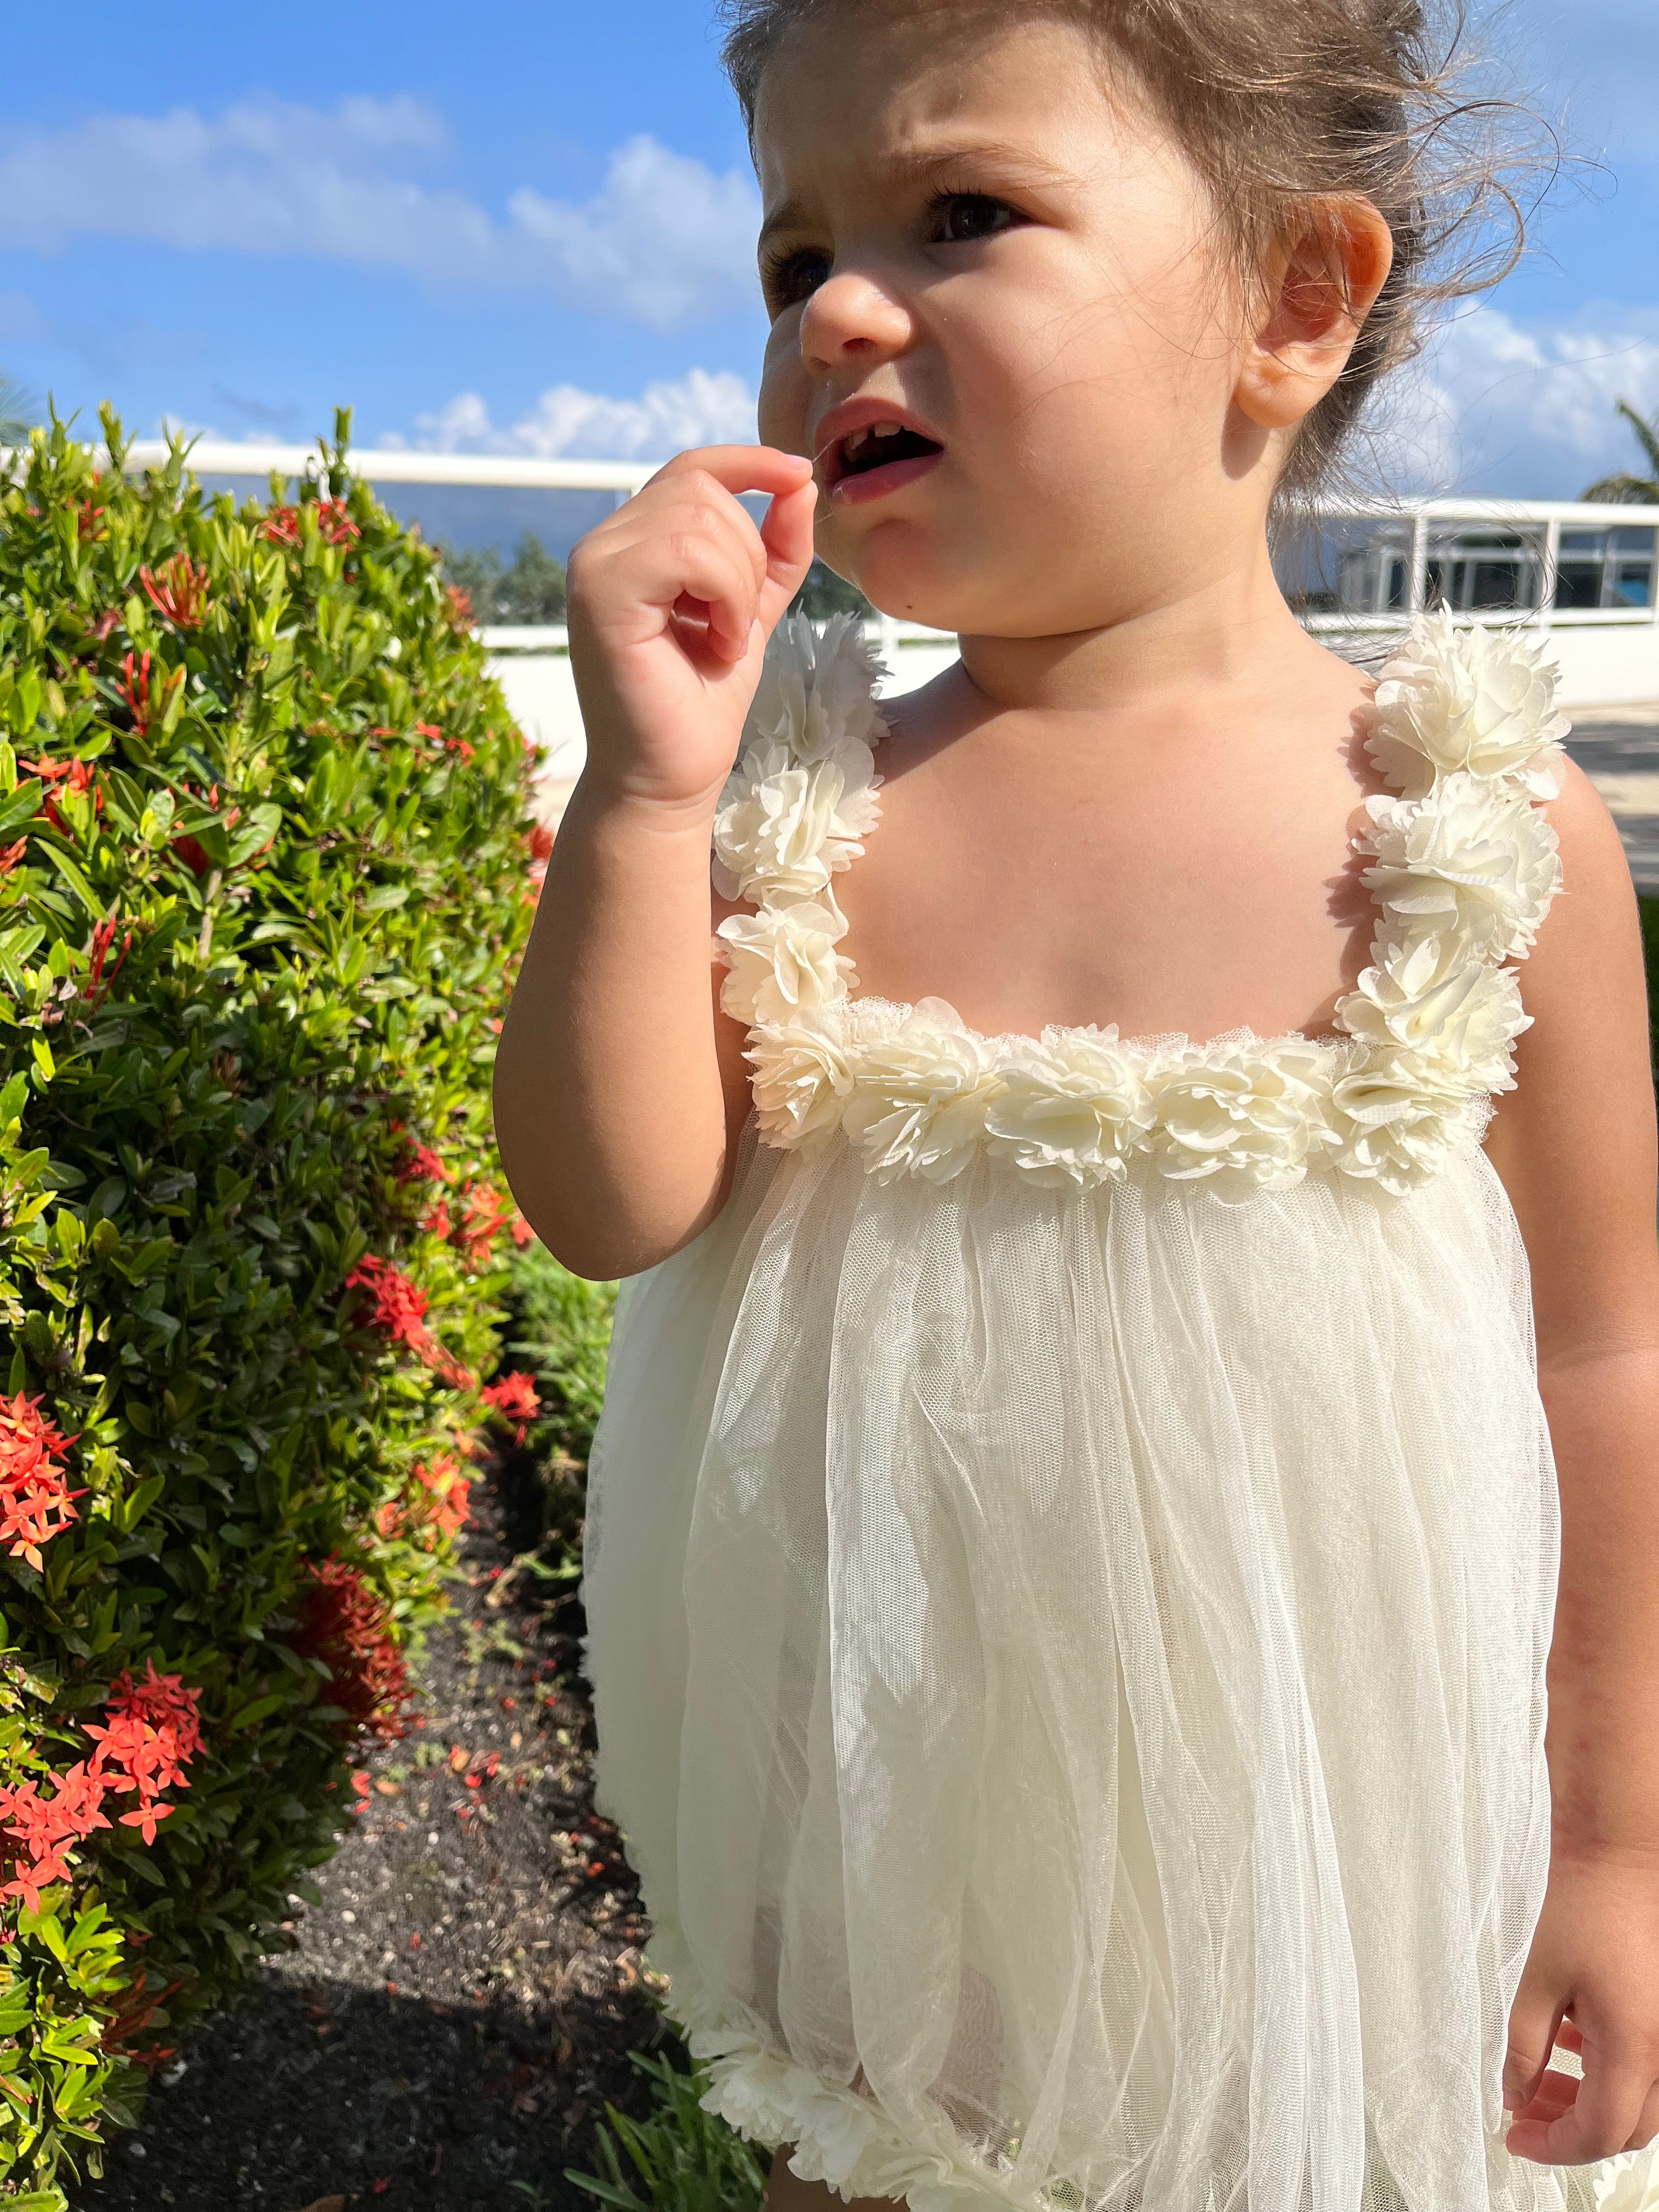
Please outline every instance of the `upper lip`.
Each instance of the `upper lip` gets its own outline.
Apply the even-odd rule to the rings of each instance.
[[[855,432],[888,421],[941,446],[945,441],[914,411],[890,400],[860,396],[849,399],[830,410],[817,425],[812,436],[814,466],[825,489],[830,488],[842,474],[842,441]]]

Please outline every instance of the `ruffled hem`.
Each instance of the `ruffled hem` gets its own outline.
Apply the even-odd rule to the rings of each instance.
[[[699,2102],[750,2141],[768,2148],[791,2142],[790,2170],[802,2179],[824,2182],[847,2201],[878,2197],[907,2202],[915,2212],[984,2212],[991,2206],[1018,2208],[1018,2212],[1078,2212],[1085,2199],[1075,2185],[1059,2180],[1033,2190],[1015,2184],[1011,2160],[1002,2171],[986,2166],[942,2113],[925,2138],[906,2134],[871,2100],[820,2076],[772,2047],[752,2026],[723,2012],[708,1995],[674,1932],[659,1925],[648,1948],[649,1961],[672,1985],[666,2009],[684,2031],[690,2055],[707,2069],[710,2084]]]
[[[659,1923],[647,1948],[648,1964],[671,1983],[665,2009],[683,2031],[690,2054],[709,2077],[700,2105],[758,2147],[793,2146],[788,2168],[800,2179],[824,2182],[845,2201],[883,2197],[907,2203],[915,2212],[988,2212],[992,2206],[1023,2212],[1081,2212],[1085,2198],[1075,2185],[1061,2178],[1031,2189],[1015,2181],[1012,2160],[989,2167],[943,2114],[924,2136],[906,2134],[870,2099],[821,2076],[772,2046],[750,2020],[723,2010],[706,1990],[676,1929]],[[1659,2212],[1659,2143],[1576,2168],[1526,2167],[1531,2203],[1551,2199],[1565,2212]],[[1504,2146],[1512,2119],[1505,2112],[1498,2134],[1487,2139],[1487,2179],[1492,2204],[1518,2202]],[[1577,2056],[1558,2049],[1550,2063],[1559,2070],[1582,2072]]]

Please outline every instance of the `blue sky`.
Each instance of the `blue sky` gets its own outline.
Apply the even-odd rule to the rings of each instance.
[[[68,16],[36,9],[9,28],[0,115],[0,365],[66,410],[112,398],[132,428],[153,433],[164,416],[231,437],[312,438],[342,400],[356,406],[357,440],[655,458],[708,436],[749,434],[762,330],[752,282],[753,186],[741,130],[700,0],[623,0],[585,7],[297,0],[270,11],[182,0],[86,0]],[[1571,497],[1588,477],[1634,456],[1611,406],[1619,393],[1659,410],[1659,8],[1650,0],[1512,0],[1498,35],[1583,154],[1604,163],[1556,193],[1527,264],[1454,326],[1396,395],[1390,427],[1393,470],[1420,485]]]

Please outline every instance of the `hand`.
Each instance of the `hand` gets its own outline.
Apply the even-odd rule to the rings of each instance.
[[[712,447],[680,454],[573,549],[568,565],[568,619],[573,672],[587,736],[590,771],[617,791],[676,808],[713,802],[736,757],[743,723],[758,683],[766,641],[810,568],[817,491],[808,459],[763,447]],[[748,490],[774,495],[758,528],[735,495]]]
[[[1611,1846],[1566,1846],[1557,1839],[1543,1907],[1511,2011],[1504,2081],[1505,2102],[1514,2113],[1505,2141],[1511,2154],[1540,2163],[1575,2166],[1645,2147],[1659,2136],[1659,1852],[1647,1847],[1621,1854]],[[1546,2068],[1553,2045],[1582,2054],[1583,2079]]]

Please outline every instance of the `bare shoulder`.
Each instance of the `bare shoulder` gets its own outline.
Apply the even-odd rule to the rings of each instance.
[[[1562,884],[1527,966],[1522,986],[1535,986],[1588,960],[1601,962],[1619,945],[1640,960],[1640,928],[1634,890],[1618,826],[1589,775],[1569,759],[1560,793],[1541,810],[1558,836]]]

